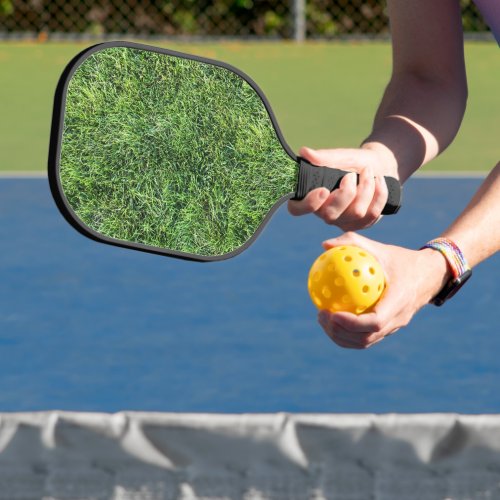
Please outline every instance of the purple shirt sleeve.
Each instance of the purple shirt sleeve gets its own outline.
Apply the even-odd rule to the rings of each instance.
[[[481,12],[486,22],[489,26],[498,44],[500,45],[500,0],[474,0],[478,8]]]

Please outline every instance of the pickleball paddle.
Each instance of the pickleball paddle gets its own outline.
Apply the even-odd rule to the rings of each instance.
[[[283,138],[267,99],[257,85],[239,70],[225,63],[164,49],[127,42],[108,42],[93,46],[81,52],[68,64],[59,81],[55,95],[49,156],[49,178],[52,194],[62,214],[80,232],[95,240],[115,245],[188,259],[206,261],[225,259],[238,254],[252,243],[276,209],[287,199],[302,199],[310,190],[323,186],[331,190],[336,189],[346,172],[338,169],[312,165],[294,154]],[[400,205],[401,187],[395,178],[385,177],[390,194],[383,214],[395,213]]]

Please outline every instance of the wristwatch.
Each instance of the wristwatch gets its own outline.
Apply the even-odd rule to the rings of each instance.
[[[442,289],[430,302],[439,307],[456,294],[472,275],[472,271],[459,247],[451,240],[447,238],[438,238],[430,241],[420,249],[429,248],[438,251],[444,256],[452,273],[452,277],[445,285]]]

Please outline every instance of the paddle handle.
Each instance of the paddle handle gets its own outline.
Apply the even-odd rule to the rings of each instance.
[[[314,166],[306,160],[298,157],[299,166],[298,185],[294,200],[302,200],[311,190],[321,187],[325,187],[331,191],[338,188],[342,179],[346,174],[351,173],[339,169],[323,166]],[[384,176],[388,190],[388,200],[382,212],[383,215],[395,214],[401,206],[402,190],[400,183],[395,177]],[[359,182],[359,175],[357,175],[357,182]]]

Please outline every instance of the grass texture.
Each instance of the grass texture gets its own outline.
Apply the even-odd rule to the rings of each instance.
[[[227,69],[193,60],[134,48],[114,47],[95,52],[78,67],[68,85],[60,162],[60,175],[64,194],[78,217],[90,228],[113,239],[203,256],[221,255],[238,249],[256,232],[273,206],[282,198],[296,189],[298,166],[281,145],[264,104],[253,88],[238,75]]]

